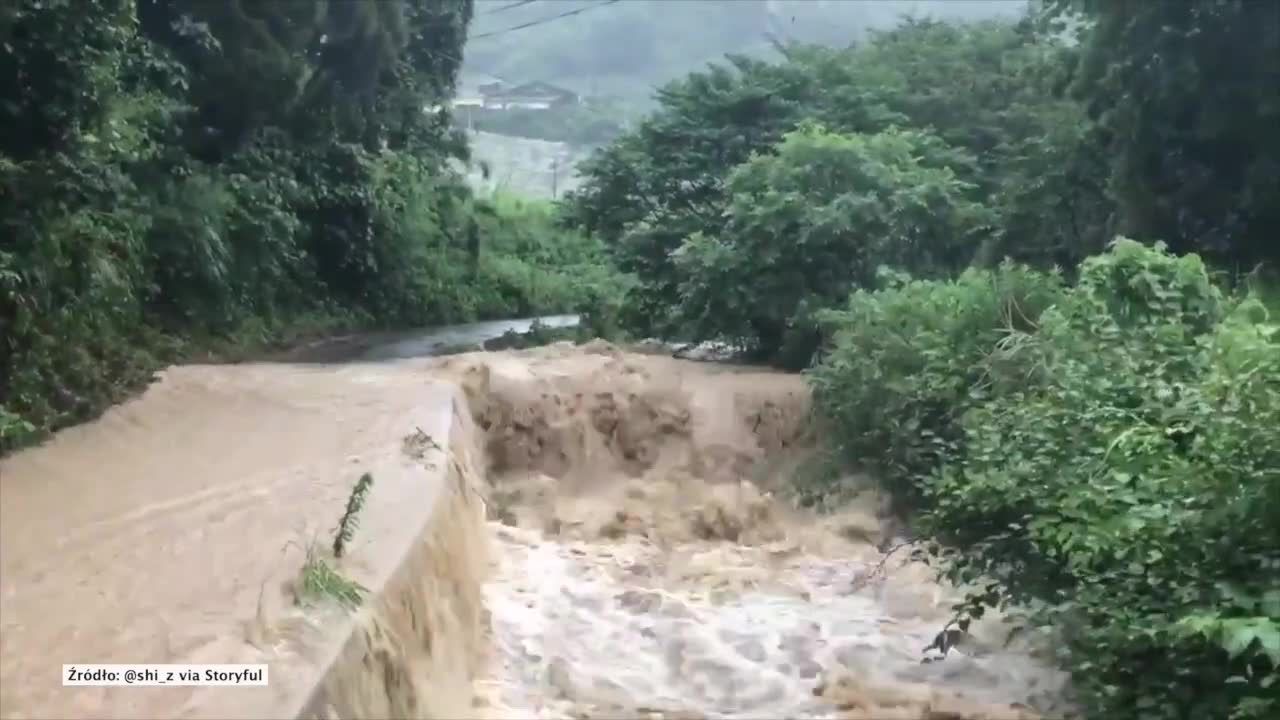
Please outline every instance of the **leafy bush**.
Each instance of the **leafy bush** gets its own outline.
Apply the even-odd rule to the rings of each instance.
[[[999,579],[1011,599],[1049,602],[1040,620],[1063,626],[1068,661],[1087,703],[1115,716],[1210,717],[1279,710],[1273,685],[1280,677],[1280,625],[1262,607],[1274,608],[1280,579],[1277,489],[1280,477],[1280,340],[1275,327],[1236,316],[1222,323],[1222,301],[1196,257],[1176,258],[1122,240],[1111,253],[1086,261],[1079,286],[1061,306],[1047,313],[1034,341],[1046,366],[1043,383],[975,408],[965,419],[964,457],[940,471],[929,487],[931,523],[966,550],[952,572],[980,571]]]
[[[1008,392],[1032,381],[1036,368],[1019,343],[1020,334],[1034,328],[1044,310],[1061,300],[1065,291],[1060,278],[1007,263],[994,271],[970,269],[954,280],[914,280],[893,272],[881,272],[882,289],[854,291],[843,310],[822,312],[821,320],[832,331],[831,349],[810,375],[816,403],[833,424],[833,437],[848,458],[871,468],[907,505],[917,503],[925,479],[939,462],[953,456],[960,447],[959,419],[965,409],[985,397]],[[1004,369],[998,376],[988,372],[993,366]]]
[[[657,111],[579,168],[585,183],[566,198],[569,219],[605,239],[621,270],[636,278],[621,322],[630,330],[693,339],[733,339],[786,366],[804,367],[821,338],[813,313],[840,303],[850,286],[862,285],[880,263],[888,262],[922,277],[958,271],[971,260],[990,268],[1007,256],[1041,269],[1060,264],[1070,269],[1082,257],[1101,248],[1109,212],[1096,133],[1079,102],[1062,94],[1078,51],[1033,15],[1019,22],[954,24],[910,19],[892,31],[872,33],[867,42],[841,49],[795,45],[780,47],[781,61],[769,62],[735,56],[660,89]],[[830,129],[825,137],[802,127],[815,123]],[[756,302],[757,282],[764,281],[764,302]]]
[[[485,313],[489,317],[582,312],[604,307],[605,299],[618,291],[621,282],[598,239],[560,226],[557,208],[549,202],[521,199],[501,194],[480,202],[482,211],[477,212],[481,261],[475,282],[479,288],[487,288],[507,299],[500,311]]]
[[[847,449],[882,468],[922,505],[921,530],[942,540],[950,578],[967,584],[986,577],[986,591],[970,598],[961,616],[980,616],[985,605],[1012,601],[1027,607],[1034,624],[1052,629],[1059,639],[1059,659],[1070,669],[1091,716],[1160,718],[1273,717],[1280,702],[1280,432],[1280,330],[1257,300],[1227,301],[1211,282],[1201,261],[1123,239],[1082,266],[1077,287],[1038,295],[1051,304],[1034,323],[1002,323],[980,274],[969,273],[954,283],[917,284],[853,297],[851,309],[832,318],[840,327],[836,348],[814,377],[820,405],[837,426]]]
[[[715,240],[697,233],[673,255],[680,282],[681,303],[677,311],[698,337],[735,339],[770,357],[792,344],[788,335],[808,320],[806,310],[833,307],[853,288],[870,284],[877,266],[887,264],[929,276],[954,271],[967,265],[977,244],[972,237],[991,220],[980,206],[964,198],[969,186],[957,179],[948,165],[964,157],[927,132],[891,130],[871,135],[838,135],[811,124],[786,135],[773,154],[758,156],[732,171],[727,181],[730,200],[723,229]],[[817,345],[816,338],[794,352],[805,366]]]
[[[34,426],[17,415],[0,406],[0,443],[7,444],[19,444],[35,431]]]

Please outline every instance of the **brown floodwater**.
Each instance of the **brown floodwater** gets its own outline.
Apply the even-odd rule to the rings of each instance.
[[[943,661],[921,653],[946,622],[958,594],[904,554],[882,563],[880,502],[871,489],[834,513],[819,516],[787,502],[786,482],[812,450],[806,385],[799,376],[619,351],[605,343],[430,359],[404,359],[437,348],[440,337],[401,338],[353,353],[358,362],[281,362],[169,368],[146,393],[33,449],[0,460],[0,717],[200,717],[212,691],[196,688],[62,688],[57,673],[64,662],[262,662],[276,650],[260,647],[262,602],[296,574],[300,541],[324,532],[359,471],[397,477],[405,430],[421,423],[423,408],[449,408],[452,384],[461,385],[476,423],[489,513],[490,575],[481,590],[487,612],[488,667],[474,687],[476,713],[508,718],[704,717],[1016,718],[1063,714],[1065,680],[1027,644],[1005,647],[1009,625],[997,616],[984,621]],[[396,533],[412,514],[388,500],[368,534]],[[272,669],[273,687],[237,692],[285,694],[290,673]],[[455,333],[447,341],[483,341],[476,333]]]

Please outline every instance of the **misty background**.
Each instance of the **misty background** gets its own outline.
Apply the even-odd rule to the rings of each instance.
[[[1027,8],[1026,0],[617,0],[539,0],[519,4],[510,0],[480,0],[465,49],[461,86],[488,76],[514,83],[546,81],[588,96],[622,99],[629,110],[648,108],[653,89],[731,53],[762,57],[774,56],[773,40],[844,46],[861,40],[869,30],[893,28],[905,17],[927,17],[960,21],[1018,17]],[[538,25],[503,32],[510,27],[546,20]],[[580,13],[557,19],[550,18],[573,10]]]
[[[476,166],[469,174],[474,188],[488,191],[505,190],[535,197],[554,197],[578,185],[572,167],[652,108],[654,89],[733,53],[762,58],[778,58],[776,45],[794,42],[844,46],[860,42],[869,31],[890,29],[909,17],[959,21],[1017,18],[1027,10],[1027,0],[613,0],[478,0],[466,47],[456,95],[460,98],[478,97],[482,85],[499,81],[510,87],[541,81],[577,93],[582,100],[571,110],[497,112],[456,110],[456,122],[469,129]]]

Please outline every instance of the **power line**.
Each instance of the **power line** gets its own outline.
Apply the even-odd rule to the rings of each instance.
[[[488,15],[519,7],[530,4],[538,0],[519,0],[521,1],[511,3],[494,9],[479,13],[479,15]]]
[[[555,20],[574,15],[593,9],[617,3],[621,0],[605,0],[604,2],[570,11],[553,16],[525,23],[500,30],[484,33],[470,37],[469,40],[476,40],[501,35],[510,32],[547,23]]]

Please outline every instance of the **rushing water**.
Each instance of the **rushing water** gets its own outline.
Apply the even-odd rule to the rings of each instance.
[[[675,579],[667,572],[674,557],[645,542],[591,543],[553,541],[516,528],[497,530],[503,566],[487,592],[502,664],[496,690],[513,717],[616,717],[656,711],[666,717],[745,718],[839,718],[834,705],[814,695],[824,673],[837,668],[857,674],[863,684],[867,709],[894,704],[894,687],[927,688],[929,699],[949,690],[965,698],[964,706],[1007,709],[1014,702],[1046,706],[1061,689],[1061,678],[1021,656],[989,647],[952,651],[945,661],[922,663],[922,652],[946,620],[930,597],[933,584],[914,574],[915,587],[891,580],[860,591],[852,589],[865,563],[801,555],[789,559],[766,578],[764,550],[735,546],[689,546],[676,551],[686,566],[702,568]],[[971,717],[1002,717],[988,709]]]
[[[992,613],[945,657],[924,652],[950,619],[961,592],[936,582],[933,570],[902,552],[887,559],[875,546],[883,537],[872,492],[833,514],[820,516],[795,508],[745,479],[796,439],[808,403],[799,377],[660,358],[552,350],[541,355],[500,356],[486,362],[488,386],[471,390],[487,402],[490,449],[501,454],[491,478],[495,522],[491,522],[498,560],[485,594],[492,621],[494,675],[482,694],[506,718],[890,718],[946,720],[1035,717],[1030,708],[1061,717],[1064,676],[1029,655],[1029,646],[1006,647],[1010,626]],[[768,473],[785,486],[788,472]]]
[[[264,364],[170,368],[144,397],[1,464],[0,601],[3,605],[0,699],[29,716],[137,716],[177,705],[153,695],[149,705],[105,704],[106,694],[81,693],[74,708],[47,669],[67,660],[223,662],[244,648],[239,620],[260,611],[261,579],[284,571],[275,551],[244,552],[246,546],[277,549],[294,539],[298,517],[326,517],[350,492],[345,472],[392,461],[407,419],[422,408],[426,375],[485,378],[486,387],[467,391],[507,469],[492,468],[490,498],[523,487],[508,516],[490,523],[496,563],[484,593],[491,621],[492,673],[479,690],[497,716],[564,718],[1014,718],[1012,702],[1056,714],[1064,680],[1021,648],[1007,649],[997,621],[975,624],[972,640],[941,661],[923,662],[922,650],[947,621],[956,592],[938,585],[922,566],[895,558],[872,576],[883,558],[875,547],[874,503],[851,511],[866,530],[850,534],[848,522],[800,514],[741,478],[793,440],[808,402],[804,381],[796,376],[595,349],[558,348],[407,363],[392,362],[530,329],[530,319],[464,325],[390,336],[364,336],[304,349],[291,358],[317,367]],[[572,326],[577,317],[542,318],[549,327]]]
[[[357,477],[368,471],[379,479],[370,504],[395,495],[396,478],[404,478],[402,444],[405,434],[447,415],[454,394],[441,383],[430,383],[429,361],[342,363],[346,360],[407,357],[453,343],[479,342],[530,327],[531,319],[467,325],[391,336],[363,336],[302,349],[295,361],[167,367],[142,395],[107,410],[99,419],[63,430],[43,444],[0,458],[0,718],[90,717],[182,717],[217,712],[205,702],[211,694],[237,705],[263,696],[237,688],[65,688],[58,679],[61,663],[229,663],[245,658],[272,663],[270,696],[288,699],[292,683],[306,683],[305,661],[267,653],[261,613],[280,613],[293,602],[284,585],[297,579],[302,544],[329,532]],[[359,537],[378,537],[391,529],[370,520]],[[571,324],[573,318],[546,318],[547,324]]]

